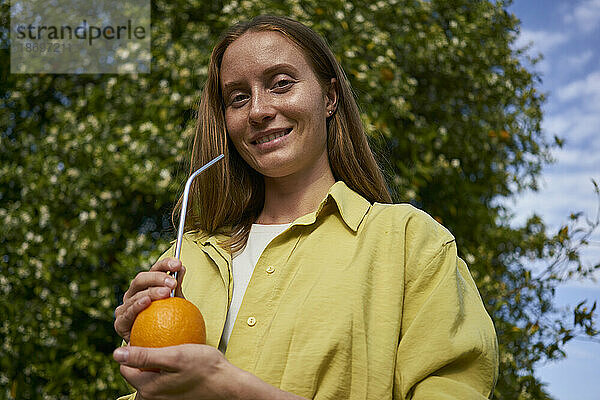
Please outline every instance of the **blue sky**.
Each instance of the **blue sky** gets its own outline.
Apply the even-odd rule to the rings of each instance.
[[[521,20],[521,30],[518,47],[532,42],[531,55],[542,53],[545,59],[534,67],[541,73],[543,80],[540,89],[548,95],[544,108],[543,128],[549,139],[556,135],[566,140],[563,148],[552,152],[556,162],[544,169],[541,181],[541,190],[535,193],[529,192],[522,195],[512,205],[517,221],[522,221],[535,211],[555,230],[565,223],[568,213],[582,211],[591,217],[595,217],[598,204],[590,178],[594,178],[600,185],[600,0],[515,0],[509,10]],[[538,376],[548,384],[547,389],[557,400],[600,400],[600,343],[573,339],[567,346],[567,359],[539,366]],[[591,280],[570,282],[557,290],[557,306],[574,305],[585,299],[600,302],[600,279],[595,282]],[[600,232],[596,232],[593,237],[592,246],[583,253],[584,259],[590,264],[600,263]]]

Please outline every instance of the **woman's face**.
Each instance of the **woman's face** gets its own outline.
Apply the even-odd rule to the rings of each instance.
[[[240,155],[254,169],[267,177],[282,177],[330,169],[327,153],[326,119],[329,111],[335,108],[335,89],[326,91],[321,86],[309,63],[299,48],[281,34],[273,31],[260,32],[247,32],[233,42],[225,51],[221,66],[221,85],[225,108],[225,120],[228,134]]]

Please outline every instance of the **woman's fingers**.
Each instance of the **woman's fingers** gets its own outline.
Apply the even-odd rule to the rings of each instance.
[[[185,270],[179,260],[174,258],[166,258],[155,263],[149,271],[141,272],[133,279],[123,298],[123,304],[116,308],[114,327],[117,333],[128,342],[132,325],[139,312],[149,306],[152,301],[168,297],[174,288],[178,297],[184,297],[181,288],[181,284]],[[178,272],[177,280],[167,273],[173,273]]]
[[[114,326],[117,333],[127,341],[129,340],[129,334],[134,321],[138,314],[147,307],[149,306],[152,301],[169,297],[171,291],[174,287],[174,283],[166,288],[165,286],[151,287],[137,293],[117,308],[115,312],[115,321]],[[169,278],[174,282],[176,280]]]
[[[173,272],[178,271],[182,268],[180,260],[172,258],[166,258],[155,263],[149,271],[141,272],[133,279],[123,298],[123,304],[116,308],[114,327],[118,334],[127,341],[129,341],[130,330],[137,315],[153,301],[159,299],[168,297],[170,293],[177,285],[177,281],[166,272]]]
[[[182,267],[180,260],[170,257],[159,261],[151,267],[150,271],[140,272],[132,281],[129,288],[124,296],[124,303],[138,292],[152,286],[167,286],[172,289],[176,286],[176,281],[168,276],[166,272],[173,273],[179,271]]]
[[[192,351],[197,351],[195,347],[182,345],[160,348],[149,348],[130,346],[117,348],[113,353],[113,358],[123,365],[140,369],[159,369],[164,371],[175,372],[179,370],[183,358]]]
[[[140,302],[141,300],[148,301],[148,306],[150,303],[150,301],[153,301],[168,297],[169,297],[171,290],[175,287],[173,283],[173,286],[156,286],[150,287],[143,291],[139,292],[128,300],[128,305],[134,305]]]
[[[154,271],[148,272],[140,272],[132,281],[129,288],[124,296],[124,304],[131,298],[135,297],[138,293],[143,291],[150,287],[166,287],[170,289],[174,289],[177,283],[175,279],[164,272]]]
[[[166,271],[174,272],[180,269],[182,264],[180,260],[172,257],[167,257],[157,262],[151,267],[150,271],[163,271],[168,272]]]
[[[147,307],[151,302],[150,298],[146,296],[139,299],[128,306],[124,305],[118,307],[115,314],[116,316],[114,324],[115,331],[127,342],[129,342],[131,329],[132,326],[137,314]]]

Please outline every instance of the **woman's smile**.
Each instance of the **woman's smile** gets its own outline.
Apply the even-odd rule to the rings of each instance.
[[[256,146],[259,150],[264,151],[270,150],[282,145],[286,142],[287,136],[292,132],[292,128],[288,128],[284,129],[274,129],[261,133],[258,138],[251,143]]]

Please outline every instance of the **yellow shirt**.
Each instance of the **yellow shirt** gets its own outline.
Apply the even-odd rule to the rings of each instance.
[[[284,390],[312,399],[461,399],[483,399],[490,396],[498,373],[497,341],[493,325],[465,263],[457,255],[455,240],[447,230],[425,213],[407,204],[371,204],[339,180],[330,189],[317,211],[298,218],[286,230],[271,241],[258,260],[236,320],[225,356],[233,364]],[[182,289],[186,298],[198,306],[204,316],[207,327],[207,344],[218,347],[232,293],[231,256],[217,245],[218,237],[189,232],[183,237],[181,261],[187,267]],[[173,255],[172,247],[163,256]]]

